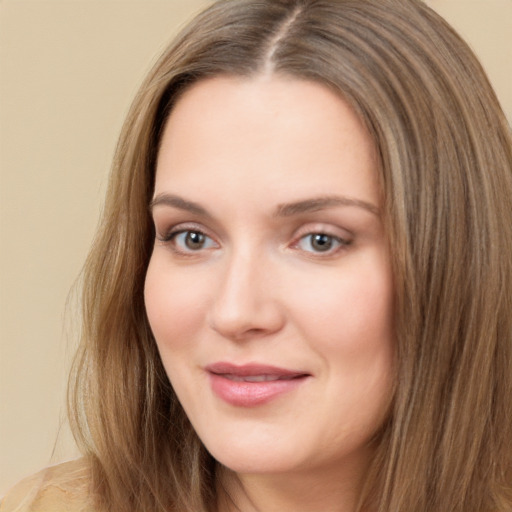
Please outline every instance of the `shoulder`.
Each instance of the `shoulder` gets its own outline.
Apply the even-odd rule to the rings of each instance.
[[[90,475],[89,464],[85,458],[76,460],[49,467],[23,480],[12,488],[2,500],[0,504],[0,512],[94,512],[90,500]]]

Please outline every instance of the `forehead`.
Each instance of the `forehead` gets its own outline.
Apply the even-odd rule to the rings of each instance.
[[[219,77],[201,81],[185,92],[177,102],[166,124],[158,157],[155,193],[172,191],[181,192],[179,188],[216,190],[217,196],[245,191],[267,195],[272,191],[279,193],[296,191],[297,195],[326,194],[332,193],[332,186],[338,192],[376,203],[378,199],[375,152],[373,142],[357,116],[344,100],[325,86],[315,82],[280,76],[265,76],[252,78]]]

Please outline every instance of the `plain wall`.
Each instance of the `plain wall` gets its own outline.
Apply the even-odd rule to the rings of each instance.
[[[97,222],[111,157],[124,116],[142,78],[159,52],[183,24],[206,0],[126,1],[112,0],[4,1],[0,5],[0,412],[0,495],[20,478],[53,462],[68,459],[77,454],[63,418],[66,378],[77,332],[64,327],[64,311],[69,291],[80,271]],[[470,43],[484,63],[508,116],[512,120],[512,0],[430,0],[430,4],[448,19]],[[52,456],[60,428],[60,440]]]

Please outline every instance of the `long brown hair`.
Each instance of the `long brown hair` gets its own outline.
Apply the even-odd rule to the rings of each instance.
[[[196,18],[167,49],[144,82],[132,106],[121,135],[110,180],[102,223],[83,274],[83,337],[70,387],[70,412],[75,435],[91,462],[94,488],[99,508],[113,512],[154,511],[215,511],[215,463],[193,431],[166,377],[145,315],[143,285],[154,237],[148,209],[153,190],[155,160],[162,128],[180,94],[196,81],[222,74],[248,76],[270,72],[319,82],[334,90],[353,107],[367,127],[378,147],[386,226],[393,258],[396,299],[396,394],[361,500],[361,509],[369,505],[377,512],[472,512],[512,510],[508,486],[512,449],[512,146],[510,129],[482,68],[466,44],[440,17],[418,0],[221,0]]]

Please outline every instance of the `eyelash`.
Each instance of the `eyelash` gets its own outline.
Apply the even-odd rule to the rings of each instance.
[[[217,245],[213,238],[207,234],[201,229],[196,226],[187,226],[182,224],[173,228],[172,228],[164,235],[160,237],[157,237],[161,242],[167,245],[176,253],[183,256],[195,256],[206,248],[202,247],[196,250],[188,248],[189,249],[179,248],[175,241],[182,235],[198,234],[206,239],[211,241],[216,245]]]
[[[336,255],[341,250],[347,247],[352,243],[351,240],[347,240],[325,231],[320,230],[318,231],[311,231],[299,237],[297,241],[291,246],[299,248],[300,244],[309,238],[309,246],[312,246],[316,242],[326,243],[330,246],[325,250],[314,250],[308,251],[305,249],[301,249],[306,252],[315,255],[315,257],[326,257]],[[331,247],[334,243],[335,247]]]
[[[352,240],[348,240],[320,229],[314,231],[310,230],[299,236],[289,247],[301,250],[316,257],[327,257],[336,255],[338,252],[346,248],[352,244]],[[219,247],[215,240],[201,229],[195,226],[185,226],[181,225],[172,229],[163,236],[157,238],[162,242],[169,245],[174,252],[180,255],[187,256],[195,256],[205,250],[211,249],[213,247],[201,247],[196,250],[189,248],[180,248],[175,241],[182,235],[188,236],[192,234],[196,234],[201,236],[214,245]],[[306,250],[299,245],[309,238],[309,243],[310,247],[315,241],[312,237],[322,237],[324,240],[320,243],[326,243],[330,245],[327,250],[323,251]],[[331,247],[334,243],[335,247]]]

